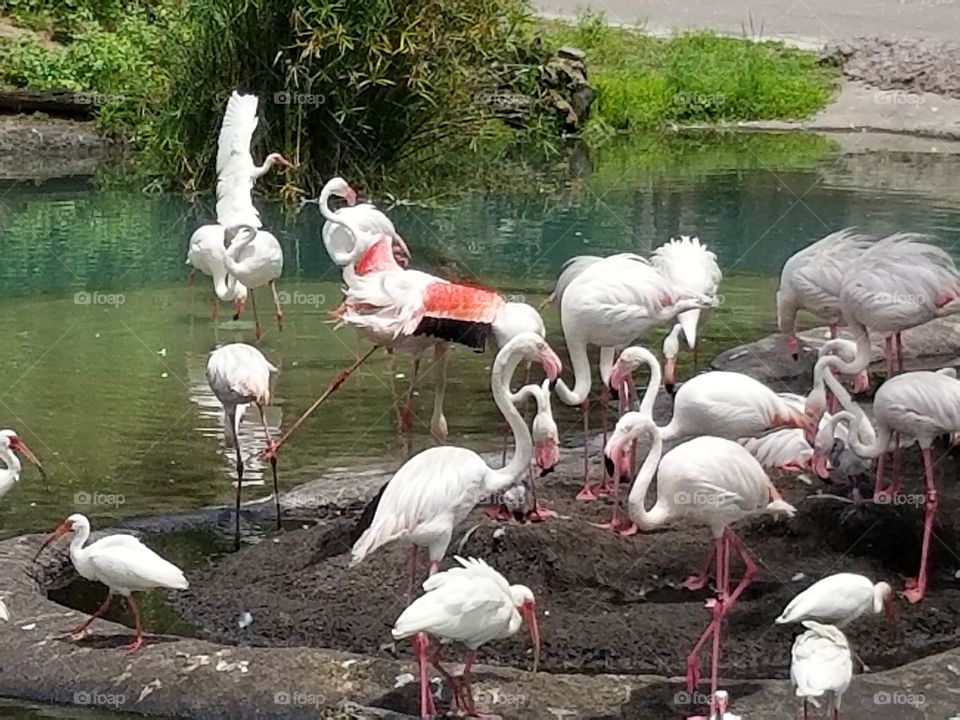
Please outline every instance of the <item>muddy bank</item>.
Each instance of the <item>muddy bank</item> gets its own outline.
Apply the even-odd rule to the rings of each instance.
[[[757,341],[732,348],[718,355],[711,363],[712,369],[743,372],[779,390],[788,390],[806,394],[811,387],[813,368],[817,359],[817,351],[828,339],[828,328],[822,326],[798,333],[801,349],[799,360],[795,361],[787,350],[783,335],[774,334]],[[960,366],[960,319],[952,316],[934,320],[923,325],[903,331],[903,353],[905,370],[935,370],[946,367]],[[875,333],[871,336],[872,346],[872,359],[869,368],[871,374],[881,377],[884,373],[883,337]],[[840,330],[841,337],[851,337],[844,328]]]
[[[868,37],[829,43],[822,56],[842,64],[845,77],[864,82],[881,89],[936,94],[960,99],[960,45],[956,42],[945,42],[927,38],[890,38]]]
[[[96,131],[93,121],[73,120],[49,117],[42,114],[22,114],[18,115],[0,115],[0,180],[46,179],[59,177],[92,175],[108,151],[118,150]]]

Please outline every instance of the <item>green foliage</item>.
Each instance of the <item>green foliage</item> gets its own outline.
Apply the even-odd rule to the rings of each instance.
[[[607,26],[601,14],[587,13],[574,25],[556,21],[546,25],[546,37],[551,46],[574,45],[586,51],[591,80],[600,91],[594,121],[617,129],[657,127],[668,123],[680,123],[795,118],[806,117],[825,105],[831,96],[836,71],[819,67],[813,53],[792,49],[780,43],[756,42],[746,38],[731,38],[708,33],[689,33],[666,39],[647,36],[636,30]]]
[[[313,186],[333,171],[374,179],[413,157],[431,157],[454,146],[463,146],[484,122],[485,114],[473,95],[492,86],[491,64],[515,57],[524,41],[522,32],[528,16],[524,0],[225,0],[192,0],[186,5],[185,24],[191,41],[179,49],[169,101],[162,108],[158,132],[150,148],[166,174],[182,178],[189,187],[210,183],[219,120],[232,88],[258,93],[261,99],[261,152],[280,151],[308,170],[301,182]]]

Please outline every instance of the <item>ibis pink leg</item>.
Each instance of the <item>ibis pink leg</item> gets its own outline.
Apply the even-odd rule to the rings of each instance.
[[[66,635],[74,635],[82,632],[97,618],[107,611],[110,606],[112,598],[112,593],[108,592],[107,596],[103,602],[91,616],[84,622],[80,625],[70,630],[66,631]]]
[[[436,711],[430,687],[430,681],[427,669],[429,642],[425,633],[418,633],[411,638],[412,645],[416,658],[420,681],[420,708],[421,718],[426,719],[435,717]]]
[[[930,447],[921,448],[925,473],[926,493],[924,529],[920,565],[918,578],[906,580],[906,588],[904,595],[910,603],[919,602],[924,596],[927,583],[927,570],[929,555],[929,547],[936,513],[939,502],[933,474],[933,464]]]
[[[588,434],[589,420],[589,399],[586,399],[581,406],[584,435],[583,460],[584,476],[584,483],[583,487],[577,495],[575,500],[582,501],[592,501],[599,498],[590,483],[589,474],[589,438]]]
[[[129,652],[135,651],[143,645],[144,639],[142,628],[142,623],[139,606],[132,593],[126,597],[134,614],[136,630],[136,635],[134,640],[129,644],[120,648]]]
[[[463,689],[458,679],[452,676],[440,663],[440,656],[441,648],[439,644],[430,656],[430,661],[433,666],[439,673],[450,689],[454,704],[457,709],[465,711],[467,706],[463,693]]]
[[[475,706],[472,689],[471,677],[472,667],[476,658],[476,650],[470,650],[466,656],[463,671],[463,692],[467,705],[467,712],[469,717],[496,717],[492,714],[478,711]]]

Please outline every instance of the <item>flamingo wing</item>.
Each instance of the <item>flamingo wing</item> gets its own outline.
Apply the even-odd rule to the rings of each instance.
[[[260,215],[253,204],[252,197],[254,164],[250,152],[252,135],[257,125],[257,110],[258,100],[255,95],[243,95],[233,92],[228,102],[218,142],[217,171],[218,176],[216,213],[218,223],[228,229],[244,226],[256,229],[261,227]]]

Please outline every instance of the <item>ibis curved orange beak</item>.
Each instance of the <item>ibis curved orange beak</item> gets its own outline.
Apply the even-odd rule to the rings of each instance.
[[[11,449],[21,454],[36,465],[43,481],[45,484],[47,479],[45,471],[41,463],[37,457],[19,437],[13,437],[10,443]]]
[[[64,521],[48,536],[35,555],[33,561],[35,562],[44,549],[65,534],[70,533],[73,529],[73,524],[69,521]]]
[[[534,653],[532,669],[533,674],[537,672],[539,666],[540,652],[540,637],[535,603],[528,599],[520,608],[521,615],[525,623],[527,624]]]

